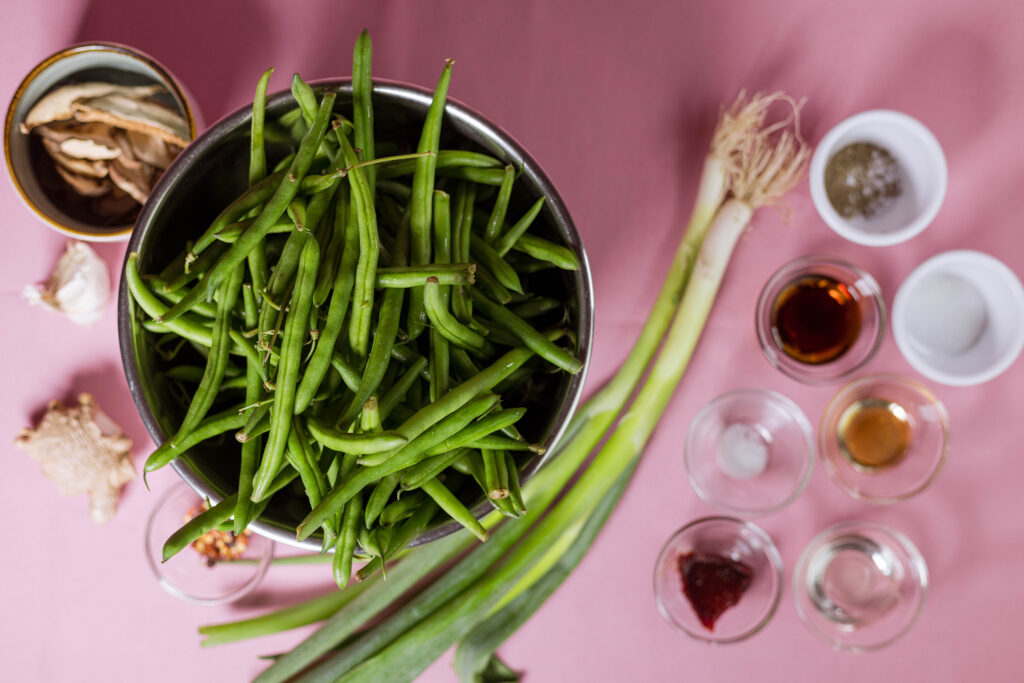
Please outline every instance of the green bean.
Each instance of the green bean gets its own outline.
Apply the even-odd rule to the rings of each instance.
[[[394,452],[385,451],[361,456],[358,462],[367,467],[372,467],[396,458],[402,461],[414,461],[403,465],[400,469],[410,466],[424,457],[438,443],[450,437],[466,427],[470,423],[493,408],[499,401],[497,394],[486,393],[475,398],[436,424],[426,430],[404,446]],[[391,468],[387,473],[398,471]]]
[[[405,365],[410,365],[418,362],[422,357],[411,345],[407,345],[403,342],[393,346],[392,351],[392,357]],[[425,370],[420,374],[424,379],[429,380],[429,373]],[[400,338],[408,339],[400,329],[399,334]]]
[[[356,261],[358,248],[358,230],[355,223],[346,219],[345,238],[345,245],[340,266],[336,272],[325,324],[320,337],[320,342],[307,364],[297,390],[294,410],[297,415],[306,410],[314,397],[335,355],[333,351],[342,329],[346,313],[348,309],[354,281],[354,266]],[[354,392],[358,392],[358,384],[353,386],[345,382]],[[339,370],[344,382],[347,377]],[[344,217],[335,215],[336,221]]]
[[[166,540],[162,549],[162,560],[164,563],[190,544],[210,531],[214,530],[229,519],[233,513],[237,498],[237,493],[224,499],[219,503],[189,520]]]
[[[425,481],[421,486],[422,490],[434,500],[440,508],[456,521],[476,536],[480,541],[486,541],[488,537],[488,532],[464,505],[442,484],[435,478]]]
[[[488,434],[465,444],[466,447],[474,449],[507,450],[505,451],[529,451],[538,454],[543,454],[546,450],[542,445],[533,443],[526,442],[525,440],[492,434]]]
[[[342,419],[342,423],[346,423],[354,419],[365,402],[376,393],[385,374],[395,341],[400,321],[404,291],[400,289],[387,289],[383,295],[377,328],[359,386]],[[401,231],[397,238],[395,259],[404,264],[408,247],[408,231]]]
[[[514,458],[511,453],[506,453],[506,468],[508,480],[509,495],[509,499],[516,512],[521,515],[525,514],[526,510],[525,505],[520,486],[518,469]]]
[[[214,220],[204,233],[192,246],[191,250],[186,256],[186,267],[193,261],[209,246],[215,241],[216,234],[227,225],[239,219],[258,207],[264,205],[274,194],[285,178],[285,170],[274,172],[250,188],[229,204]]]
[[[469,378],[475,375],[479,372],[478,368],[465,350],[456,347],[451,350],[451,358],[452,364],[455,368],[456,374],[464,380]]]
[[[512,245],[513,249],[527,254],[535,258],[552,264],[563,270],[577,271],[580,266],[578,258],[570,249],[529,234],[524,234]]]
[[[235,437],[238,442],[243,444],[255,438],[260,434],[265,432],[269,422],[266,418],[269,414],[273,400],[273,398],[259,401],[254,409],[250,411],[241,430],[236,433]],[[242,410],[238,412],[242,415]]]
[[[476,152],[457,150],[438,150],[436,157],[435,169],[454,167],[494,168],[501,166],[501,162],[492,156]],[[379,170],[380,179],[391,179],[412,174],[415,169],[415,161],[404,161],[391,164]]]
[[[492,498],[487,495],[489,488],[486,482],[482,452],[479,457],[468,456],[461,461],[461,469],[468,469],[473,478],[477,483],[479,487],[484,494],[487,501],[497,510],[507,517],[513,518],[517,518],[521,516],[513,507],[507,498]]]
[[[168,369],[164,374],[164,378],[186,382],[197,383],[201,380],[203,373],[203,368],[198,366],[188,365],[177,365]]]
[[[250,218],[230,224],[216,235],[216,240],[228,244],[234,243],[252,223],[254,219]],[[289,233],[295,229],[294,222],[290,221],[279,222],[270,228],[267,234],[276,234]],[[203,254],[209,253],[209,250]]]
[[[500,452],[487,449],[481,451],[484,470],[484,480],[487,497],[493,500],[497,500],[509,497],[507,487],[503,485],[499,471],[499,460],[497,456]],[[505,478],[507,481],[507,473]]]
[[[511,302],[513,296],[511,292],[501,284],[487,268],[478,264],[476,275],[479,286],[488,293],[489,296],[501,304],[505,304]],[[467,294],[467,300],[473,300],[468,295],[470,288],[463,288]]]
[[[317,106],[315,94],[310,86],[302,79],[298,73],[294,73],[291,84],[291,92],[296,102],[299,106],[303,119],[307,126],[312,126],[316,115]]]
[[[294,410],[295,396],[306,324],[319,261],[319,251],[316,240],[308,234],[300,258],[299,268],[282,337],[281,350],[275,382],[275,400],[271,407],[271,426],[259,468],[254,479],[252,498],[257,502],[265,497],[265,491],[282,460],[291,428],[291,420]]]
[[[484,228],[484,238],[488,243],[493,244],[501,237],[501,233],[511,196],[512,187],[515,179],[514,166],[508,165],[504,169],[504,176],[497,195],[492,211]]]
[[[245,260],[250,250],[266,236],[267,231],[280,219],[297,190],[298,184],[311,165],[316,148],[323,136],[337,94],[328,92],[324,96],[315,122],[301,142],[295,158],[272,195],[250,228],[228,250],[200,283],[190,291],[188,295],[155,322],[166,322],[180,315],[215,289],[225,277],[231,273],[238,264]]]
[[[381,556],[372,560],[357,571],[357,580],[364,581],[383,569],[386,562],[425,530],[436,513],[438,506],[426,496],[418,497],[415,493],[405,497],[417,503],[414,511],[400,526],[383,524],[383,528],[391,530],[391,535],[387,543],[387,548],[382,550]]]
[[[417,379],[428,364],[427,360],[419,356],[390,387],[382,396],[379,402],[382,419],[386,419],[390,414],[396,404],[405,396],[413,382]]]
[[[483,238],[471,232],[470,237],[471,251],[481,265],[485,268],[506,288],[519,294],[523,293],[522,285],[516,272]]]
[[[433,249],[435,261],[442,267],[451,263],[451,255],[450,198],[448,194],[436,189],[433,194]],[[444,335],[435,327],[430,330],[429,348],[431,357],[430,366],[431,376],[429,386],[431,402],[448,392],[450,383],[449,367],[450,363],[449,344]],[[440,304],[447,313],[449,301],[449,287],[437,284],[436,288],[440,293]],[[433,276],[432,283],[439,283],[439,278]]]
[[[473,220],[473,209],[476,199],[476,185],[466,182],[460,182],[455,190],[451,220],[452,230],[451,245],[451,256],[454,261],[470,262],[470,236]]]
[[[301,419],[293,416],[291,427],[287,439],[286,456],[288,463],[297,471],[305,489],[311,507],[316,506],[325,494],[327,487],[325,476],[317,463],[307,440]]]
[[[249,184],[251,188],[266,176],[266,159],[264,143],[265,106],[269,81],[275,69],[271,67],[265,71],[259,80],[253,102],[250,141]]]
[[[372,42],[368,31],[364,29],[358,37],[354,48],[352,84],[354,137],[356,147],[362,151],[362,161],[371,161],[375,158],[373,120],[372,91],[371,68],[372,62]],[[366,170],[366,178],[371,194],[375,193],[376,169],[369,166]]]
[[[466,428],[452,437],[440,443],[429,451],[428,455],[434,456],[449,450],[455,449],[477,441],[507,426],[518,422],[526,412],[526,408],[514,408],[500,411],[487,416],[471,424]]]
[[[520,343],[517,337],[509,332],[504,328],[500,326],[493,321],[477,313],[474,318],[477,328],[482,330],[489,340],[497,344],[514,347]]]
[[[314,292],[314,304],[319,306],[326,302],[344,257],[344,251],[347,247],[349,220],[349,205],[347,188],[339,188],[335,195],[335,208],[331,225],[330,238],[325,249],[322,248],[323,257]],[[358,231],[353,225],[353,240],[356,245],[353,250],[358,249]],[[355,254],[353,254],[350,270],[355,263]]]
[[[142,277],[142,279],[153,293],[169,305],[173,305],[185,295],[180,289],[174,290],[169,290],[165,289],[167,281],[160,277],[156,276],[147,275]],[[213,319],[216,315],[216,306],[206,302],[199,302],[191,311],[206,318]]]
[[[404,496],[388,504],[379,516],[379,520],[382,525],[389,526],[393,526],[403,521],[412,515],[426,499],[426,496],[420,492],[415,492]]]
[[[404,183],[398,181],[385,179],[381,174],[377,179],[376,186],[378,191],[401,201],[408,201],[412,195],[412,188]]]
[[[401,477],[401,473],[395,472],[384,476],[379,479],[370,494],[363,512],[364,523],[367,528],[372,528],[375,522],[386,506],[392,494],[398,486]]]
[[[380,557],[382,552],[377,542],[377,537],[372,534],[370,529],[363,525],[359,525],[357,535],[359,547],[365,552],[368,557]]]
[[[504,257],[513,246],[518,239],[526,232],[542,209],[545,199],[542,195],[520,219],[510,229],[500,236],[494,244],[494,248],[498,255]]]
[[[491,168],[480,168],[465,166],[450,166],[437,169],[437,174],[444,176],[468,181],[483,185],[498,187],[502,184],[505,175],[503,169]]]
[[[219,289],[218,307],[211,339],[211,350],[205,367],[203,376],[181,423],[171,442],[176,443],[188,435],[205,416],[215,400],[223,379],[228,360],[230,340],[228,333],[231,321],[231,314],[238,297],[244,272],[243,268],[239,266]]]
[[[537,297],[524,302],[509,306],[509,310],[519,317],[523,319],[537,317],[556,310],[562,309],[563,304],[555,299],[544,297]]]
[[[358,536],[358,531],[362,515],[362,495],[358,492],[345,506],[342,521],[340,536],[334,551],[332,566],[333,577],[339,588],[345,588],[352,574],[352,563]]]
[[[292,163],[295,160],[297,152],[291,151],[277,162],[274,166],[272,170],[273,173],[283,173]],[[289,140],[290,144],[293,141]],[[301,135],[297,137],[302,137]]]
[[[401,475],[400,484],[402,491],[408,491],[418,488],[425,480],[435,478],[456,461],[462,458],[468,450],[463,448],[454,449],[440,452],[405,470]],[[436,446],[432,451],[437,450]]]
[[[237,503],[233,514],[234,522],[233,532],[237,535],[241,534],[251,521],[253,506],[251,499],[252,482],[257,468],[256,463],[260,453],[260,439],[250,439],[242,442]],[[261,366],[258,359],[248,361],[246,369],[245,401],[247,406],[258,402],[262,393],[262,379],[260,373]],[[242,289],[244,321],[247,328],[255,327],[258,317],[255,298],[252,286],[246,283]]]
[[[582,367],[582,362],[567,351],[553,343],[527,323],[504,307],[493,302],[484,295],[473,288],[470,292],[475,304],[481,308],[485,314],[517,337],[529,348],[536,352],[539,356],[572,374],[579,372]]]
[[[452,316],[443,300],[437,278],[429,276],[424,287],[424,301],[429,319],[433,326],[445,339],[462,348],[481,350],[487,349],[487,342],[482,335],[464,325]]]
[[[376,286],[380,288],[406,288],[423,286],[425,281],[429,277],[435,277],[442,286],[450,285],[471,284],[475,282],[476,265],[472,263],[458,263],[454,264],[434,264],[422,267],[410,267],[406,266],[378,268]]]
[[[292,199],[285,211],[294,224],[295,231],[312,231],[313,226],[307,222],[307,204],[304,198],[297,196]]]
[[[345,164],[354,167],[347,175],[350,186],[351,210],[355,214],[359,239],[359,250],[352,296],[352,311],[349,329],[349,346],[355,355],[361,358],[366,356],[369,343],[370,324],[373,307],[374,286],[379,255],[379,236],[372,192],[363,169],[357,166],[358,160],[348,140],[340,129],[334,129],[341,148],[341,157]]]
[[[357,391],[361,380],[361,375],[345,361],[339,353],[335,352],[331,356],[330,360],[331,366],[338,374],[347,387],[353,392]]]
[[[518,349],[504,356],[493,366],[481,372],[476,378],[455,388],[439,400],[424,407],[403,424],[396,432],[401,433],[403,428],[408,432],[416,432],[417,436],[398,450],[385,453],[383,461],[365,466],[340,486],[335,487],[320,504],[302,522],[297,529],[297,540],[304,540],[326,519],[330,517],[348,501],[357,491],[387,475],[409,467],[424,459],[424,453],[439,442],[464,428],[471,421],[493,407],[497,400],[497,396],[489,395],[467,402],[467,394],[471,397],[489,389],[487,387],[492,381],[496,383],[504,372],[510,372],[518,362],[526,362],[525,350]],[[438,413],[449,415],[435,423],[431,418]],[[379,454],[367,456],[380,461]]]
[[[404,446],[408,441],[407,437],[395,432],[383,432],[379,434],[361,434],[345,432],[328,426],[316,417],[310,417],[307,426],[313,438],[326,447],[344,453],[368,454],[386,452]]]
[[[504,452],[500,450],[494,450],[494,454],[499,491],[506,492],[506,497],[509,490],[508,463]]]
[[[179,442],[165,441],[148,457],[143,469],[147,473],[161,468],[196,445],[205,440],[226,432],[240,428],[244,423],[245,419],[235,408],[206,417],[188,435]]]
[[[430,262],[431,248],[430,234],[436,161],[443,118],[453,61],[447,59],[422,128],[417,153],[431,152],[433,156],[425,156],[417,159],[412,183],[413,191],[410,201],[411,265],[420,266]],[[406,330],[412,339],[418,337],[427,323],[422,290],[414,289],[411,293]]]
[[[165,282],[164,287],[165,292],[174,292],[180,290],[190,283],[199,279],[206,274],[223,254],[227,247],[221,244],[216,244],[194,261],[187,261],[184,270],[172,279]]]

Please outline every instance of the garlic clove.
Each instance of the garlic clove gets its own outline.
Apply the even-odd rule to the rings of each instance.
[[[98,320],[110,298],[111,286],[106,264],[87,244],[71,240],[45,285],[27,286],[23,294],[30,303],[48,307],[67,316],[76,323],[87,325]]]

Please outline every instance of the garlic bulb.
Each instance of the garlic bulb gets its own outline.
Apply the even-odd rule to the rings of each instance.
[[[110,279],[105,262],[85,243],[77,241],[68,242],[66,251],[58,261],[46,284],[25,286],[24,295],[31,304],[41,304],[66,315],[74,322],[85,325],[93,323],[100,317],[110,297],[111,291]]]

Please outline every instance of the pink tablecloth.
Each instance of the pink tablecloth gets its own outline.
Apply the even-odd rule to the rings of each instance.
[[[763,386],[789,395],[816,421],[835,387],[809,388],[783,377],[761,357],[751,323],[758,288],[781,262],[813,251],[847,257],[876,274],[888,302],[912,267],[938,251],[967,247],[991,252],[1024,274],[1024,245],[1017,206],[1024,177],[1019,151],[1024,107],[1024,5],[1013,2],[859,0],[855,2],[724,0],[716,2],[364,2],[219,0],[143,3],[126,0],[8,0],[0,10],[0,96],[8,98],[24,73],[45,56],[73,42],[98,39],[131,43],[159,58],[188,85],[209,122],[246,103],[261,70],[275,64],[279,89],[294,70],[312,79],[349,73],[353,39],[364,25],[373,32],[376,75],[430,85],[446,56],[457,59],[451,93],[507,128],[537,157],[565,198],[586,243],[594,275],[597,304],[595,352],[588,387],[609,376],[636,334],[688,214],[699,166],[719,106],[740,90],[782,89],[807,100],[804,131],[815,141],[834,123],[859,110],[882,107],[906,111],[930,126],[944,145],[951,174],[946,204],[928,232],[903,246],[873,249],[842,242],[817,218],[804,185],[790,197],[788,222],[765,210],[740,245],[693,365],[616,513],[575,574],[500,653],[532,681],[939,681],[1024,679],[1024,661],[1016,653],[1023,630],[1024,519],[1019,504],[1024,467],[1017,433],[1024,367],[1020,361],[997,380],[975,388],[932,387],[952,414],[953,456],[934,486],[915,500],[884,508],[848,500],[818,468],[805,495],[784,511],[757,520],[777,540],[788,571],[815,532],[840,519],[880,520],[901,529],[920,546],[933,575],[921,620],[906,637],[885,651],[857,656],[833,652],[802,627],[787,583],[778,613],[764,631],[741,645],[713,648],[690,640],[667,625],[654,609],[651,568],[663,541],[681,524],[712,511],[691,492],[682,467],[681,443],[690,418],[706,401],[731,388]],[[62,499],[25,454],[6,444],[0,460],[0,495],[6,515],[0,534],[0,679],[13,681],[242,680],[264,667],[256,656],[288,649],[302,633],[201,650],[196,626],[249,614],[329,589],[330,579],[324,567],[274,567],[261,590],[238,606],[206,608],[181,603],[160,590],[143,561],[142,530],[153,500],[176,479],[169,471],[127,487],[116,519],[102,528],[88,522],[85,499]],[[48,400],[90,391],[133,439],[137,467],[152,447],[122,378],[112,305],[96,326],[85,330],[20,300],[21,287],[45,278],[66,240],[35,222],[6,181],[0,187],[5,246],[0,255],[0,302],[4,356],[0,432],[6,440],[37,418]],[[912,373],[889,337],[866,370]],[[97,248],[116,274],[124,254],[123,243]],[[446,658],[422,675],[424,681],[452,681]]]

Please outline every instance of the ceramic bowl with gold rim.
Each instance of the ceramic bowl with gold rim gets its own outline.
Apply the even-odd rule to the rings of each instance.
[[[71,46],[48,57],[33,68],[16,89],[5,118],[4,137],[5,159],[12,183],[25,204],[43,223],[68,236],[91,241],[116,241],[129,237],[138,212],[163,169],[196,135],[202,121],[185,89],[162,64],[134,48],[111,43],[93,43]]]

